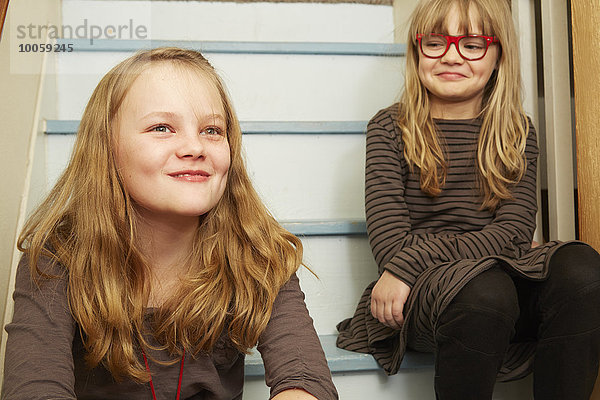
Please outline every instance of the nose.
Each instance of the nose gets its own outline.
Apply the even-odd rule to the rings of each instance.
[[[452,64],[459,64],[463,62],[464,62],[464,60],[460,54],[458,50],[458,43],[454,42],[455,43],[451,43],[447,51],[443,56],[440,61],[447,63]]]
[[[192,130],[188,130],[184,132],[180,132],[179,141],[176,153],[178,158],[186,158],[191,159],[204,158],[206,154],[205,153],[205,144],[202,139],[196,131]]]

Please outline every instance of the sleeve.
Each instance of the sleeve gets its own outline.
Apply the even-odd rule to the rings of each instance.
[[[271,317],[265,330],[259,338],[258,349],[264,361],[266,383],[271,389],[271,398],[284,390],[294,388],[303,389],[320,400],[335,400],[339,398],[332,380],[323,350],[313,326],[313,322],[304,303],[304,295],[300,288],[297,276],[293,275],[290,279],[281,289],[275,301]]]
[[[412,287],[421,273],[430,266],[463,259],[473,259],[494,255],[518,258],[530,247],[535,225],[535,215],[537,211],[536,192],[536,167],[538,151],[534,128],[530,128],[526,149],[527,170],[523,178],[512,190],[513,198],[502,202],[496,211],[493,220],[481,230],[458,234],[413,234],[404,195],[405,187],[404,182],[407,166],[397,140],[394,126],[392,122],[385,126],[372,119],[367,130],[365,202],[367,225],[370,243],[381,274],[386,269]]]
[[[52,266],[47,259],[40,258],[40,270],[61,277],[44,279],[36,283],[32,279],[27,256],[23,256],[18,266],[14,294],[14,310],[12,322],[5,327],[8,336],[6,347],[2,400],[76,399],[74,388],[75,383],[72,344],[75,332],[75,323],[70,313],[67,298],[67,281],[64,270],[57,265]]]

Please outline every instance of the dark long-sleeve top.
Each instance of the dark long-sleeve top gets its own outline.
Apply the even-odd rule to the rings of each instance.
[[[499,262],[513,273],[529,279],[544,279],[547,274],[547,259],[561,244],[552,242],[531,250],[537,208],[536,195],[536,167],[538,150],[535,132],[531,125],[524,156],[527,168],[524,177],[510,189],[514,198],[502,201],[494,212],[481,208],[482,198],[478,188],[476,160],[477,146],[481,125],[480,119],[458,120],[435,120],[447,164],[447,177],[441,193],[434,197],[426,195],[420,188],[420,170],[416,167],[411,171],[403,153],[404,149],[398,122],[398,104],[378,112],[369,123],[367,133],[366,160],[365,207],[369,241],[381,275],[386,269],[410,286],[411,292],[404,308],[405,323],[400,333],[383,325],[372,317],[369,308],[371,290],[376,282],[371,283],[364,292],[353,318],[342,321],[339,325],[338,346],[351,350],[371,353],[389,374],[397,372],[406,347],[406,327],[413,322],[420,332],[432,332],[434,322],[454,296],[472,277]],[[502,372],[508,379],[524,372],[533,349],[520,347],[509,354]],[[424,343],[422,348],[431,348],[432,343]]]
[[[525,175],[512,191],[514,199],[503,201],[494,213],[480,209],[482,200],[478,191],[475,171],[476,153],[480,127],[479,120],[437,120],[436,124],[442,133],[441,139],[445,142],[448,174],[442,194],[436,197],[425,196],[420,188],[419,169],[407,174],[408,166],[398,143],[397,132],[384,124],[390,120],[379,121],[373,120],[369,126],[367,142],[365,204],[369,240],[379,268],[388,270],[411,286],[415,284],[418,276],[431,265],[463,259],[476,259],[491,255],[504,255],[516,260],[530,248],[535,225],[535,217],[537,209],[536,194],[536,164],[538,152],[535,134],[531,129],[526,148],[527,169]]]
[[[7,400],[64,399],[129,399],[152,399],[150,384],[138,384],[129,379],[117,383],[103,366],[98,366],[91,370],[84,364],[85,351],[78,327],[70,312],[67,297],[67,280],[64,269],[59,265],[52,266],[46,259],[40,262],[42,270],[64,278],[43,280],[38,287],[32,280],[26,255],[18,267],[14,296],[15,305],[13,320],[6,328],[8,334],[2,398]],[[281,289],[274,303],[272,315],[265,330],[260,336],[258,347],[264,361],[266,382],[271,388],[271,398],[285,389],[302,388],[320,400],[332,400],[338,398],[323,352],[304,302],[304,296],[294,275]],[[241,399],[244,379],[244,356],[233,345],[227,334],[223,333],[210,353],[185,357],[180,399],[223,400]],[[157,399],[175,399],[180,368],[180,362],[167,366],[151,361],[148,356]],[[151,357],[165,361],[173,359],[166,351],[149,350]]]

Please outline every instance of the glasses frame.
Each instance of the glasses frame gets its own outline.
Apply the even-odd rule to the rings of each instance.
[[[460,56],[464,59],[470,61],[476,61],[484,58],[488,50],[490,45],[494,44],[499,42],[498,38],[494,36],[476,35],[465,35],[455,36],[433,33],[427,34],[417,34],[416,38],[418,42],[420,51],[422,55],[428,58],[435,59],[441,58],[445,56],[449,49],[451,44],[454,44],[457,51]],[[460,50],[459,41],[464,38],[481,38],[485,39],[486,47],[484,52],[481,57],[473,58],[466,57],[462,54]],[[447,44],[446,48],[442,54],[438,56],[430,56],[426,54],[423,50],[422,45],[422,38],[429,35],[434,36],[442,37],[446,39]]]

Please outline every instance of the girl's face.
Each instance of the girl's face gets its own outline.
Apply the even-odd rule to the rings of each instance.
[[[496,66],[498,58],[498,46],[493,44],[489,46],[487,52],[483,58],[475,61],[469,61],[462,58],[453,43],[443,57],[434,59],[426,57],[419,51],[419,63],[418,68],[419,78],[428,91],[432,116],[436,118],[447,118],[452,119],[476,117],[480,111],[485,87]],[[455,36],[470,34],[483,34],[482,28],[479,22],[478,14],[473,7],[469,10],[470,24],[472,32],[460,32],[460,17],[458,8],[454,5],[446,19],[448,35]]]
[[[197,217],[206,213],[216,205],[225,189],[230,161],[229,145],[226,136],[226,122],[224,108],[218,91],[202,74],[189,68],[177,66],[168,62],[161,62],[147,68],[132,84],[119,110],[115,124],[116,162],[121,174],[124,186],[132,198],[142,218]]]

